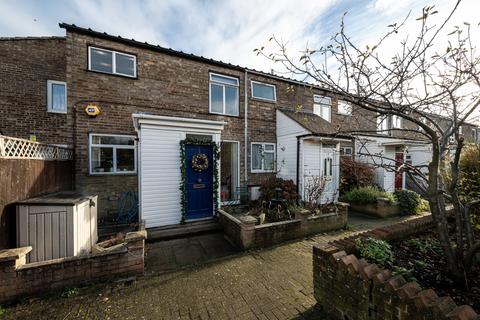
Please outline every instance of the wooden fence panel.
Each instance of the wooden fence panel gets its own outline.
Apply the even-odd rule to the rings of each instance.
[[[15,202],[43,194],[65,190],[72,190],[74,185],[73,180],[73,161],[44,160],[32,159],[12,159],[0,157],[0,249],[15,246]]]

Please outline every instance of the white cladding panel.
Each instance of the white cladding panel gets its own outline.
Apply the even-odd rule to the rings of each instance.
[[[305,140],[303,142],[303,197],[306,201],[307,190],[311,182],[313,177],[322,177],[326,179],[325,182],[326,183],[324,191],[320,200],[321,203],[327,203],[336,200],[338,195],[339,179],[339,157],[336,151],[336,147],[331,145],[322,145],[319,141],[311,140],[313,141]],[[325,175],[325,163],[331,161],[331,171],[326,170],[332,174]],[[326,162],[325,159],[331,159]]]
[[[308,134],[310,132],[291,119],[281,112],[277,110],[277,163],[278,177],[288,180],[293,180],[296,184],[297,162],[297,136]]]
[[[157,129],[143,127],[141,130],[140,140],[141,182],[141,216],[144,221],[147,228],[178,224],[181,219],[180,194],[179,190],[181,178],[180,167],[180,147],[179,142],[184,138],[184,134],[180,131]]]

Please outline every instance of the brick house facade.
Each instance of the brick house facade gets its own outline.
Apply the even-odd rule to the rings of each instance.
[[[99,214],[100,222],[111,219],[118,210],[118,200],[125,192],[138,190],[138,174],[90,174],[90,134],[129,135],[136,136],[131,114],[146,113],[152,115],[201,119],[226,122],[220,139],[238,142],[240,151],[239,162],[239,181],[255,187],[276,173],[253,173],[251,169],[251,142],[276,143],[276,110],[280,107],[298,110],[309,113],[313,112],[315,95],[331,97],[331,124],[340,132],[349,132],[353,130],[367,130],[375,132],[377,127],[376,114],[354,107],[350,116],[338,112],[338,103],[342,96],[313,85],[242,67],[151,45],[65,24],[60,25],[66,29],[66,37],[36,38],[6,38],[0,40],[0,72],[1,76],[0,109],[5,116],[0,119],[0,131],[6,135],[27,138],[33,133],[38,141],[71,146],[75,151],[75,186],[78,191],[99,195]],[[238,116],[213,114],[209,110],[209,73],[222,75],[238,79]],[[89,47],[118,51],[135,57],[136,73],[134,78],[97,72],[89,70]],[[47,113],[46,88],[47,80],[65,81],[68,91],[66,113]],[[276,102],[252,98],[252,81],[275,85]],[[100,108],[100,115],[93,117],[86,115],[85,108],[91,102]],[[466,125],[465,134],[472,134],[473,130]],[[245,118],[245,96],[248,114]],[[245,124],[247,120],[247,135],[245,135]],[[354,144],[343,142],[348,147]],[[243,156],[246,148],[248,157]]]

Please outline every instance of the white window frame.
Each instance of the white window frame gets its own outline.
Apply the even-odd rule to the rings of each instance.
[[[314,103],[313,107],[314,113],[326,121],[331,122],[332,112],[332,98],[327,96],[318,95],[314,95]],[[315,101],[316,98],[324,99],[325,98],[329,100],[330,101],[328,105],[327,104],[317,103]],[[327,108],[328,106],[328,119],[326,119],[322,116],[323,114],[322,108]],[[318,114],[315,112],[315,108],[316,106],[319,108],[320,114]]]
[[[251,173],[270,173],[275,172],[276,166],[276,144],[274,143],[258,142],[251,142],[251,146],[250,151],[251,156],[250,167]],[[253,169],[253,145],[261,145],[262,150],[262,154],[261,169]],[[265,170],[265,157],[262,155],[265,153],[273,153],[273,168],[270,170]],[[273,150],[267,150],[266,151],[265,146],[269,145],[273,146]]]
[[[349,146],[345,146],[347,147],[340,147],[340,154],[343,156],[353,156],[353,147]],[[346,153],[346,150],[350,150],[350,153]],[[343,155],[342,153],[343,150]]]
[[[239,116],[240,103],[239,102],[240,96],[239,83],[239,79],[235,77],[225,75],[211,72],[209,74],[209,113],[216,114],[231,116]],[[212,83],[223,87],[223,108],[222,112],[220,112],[212,111],[211,102],[211,85]],[[237,88],[237,93],[238,91],[237,98],[237,112],[234,114],[228,114],[225,112],[226,108],[226,99],[225,88],[226,86],[230,87],[234,87]],[[226,84],[226,83],[215,81],[217,80],[212,80],[212,75],[220,77],[228,78],[236,81],[237,85]]]
[[[88,49],[88,70],[90,71],[108,74],[118,75],[131,78],[136,78],[137,76],[137,58],[135,55],[129,54],[123,52],[106,49],[93,46],[89,46]],[[94,49],[107,52],[111,52],[112,54],[112,73],[108,72],[96,70],[92,69],[91,64],[91,49]],[[125,56],[132,57],[134,60],[134,74],[133,76],[128,74],[121,73],[116,71],[116,55],[117,53]]]
[[[251,97],[255,99],[271,102],[275,102],[277,101],[276,94],[276,87],[275,85],[257,81],[251,80]],[[274,93],[274,98],[273,100],[265,98],[254,96],[253,89],[253,85],[255,84],[262,85],[270,87],[273,87]]]
[[[401,129],[403,125],[403,121],[402,117],[401,117],[397,115],[392,115],[391,118],[391,128],[394,129]]]
[[[353,108],[351,104],[349,102],[342,100],[338,100],[337,103],[337,113],[341,115],[350,116],[352,115]],[[346,108],[345,109],[350,111],[345,112],[341,112],[340,109],[340,105],[343,104],[344,104]]]
[[[61,114],[67,113],[68,108],[67,101],[67,83],[62,81],[48,80],[47,81],[47,112],[52,113],[63,113]],[[53,95],[52,86],[53,84],[62,85],[64,85],[65,89],[65,99],[64,104],[65,102],[65,108],[63,111],[59,110],[54,110],[53,107]]]
[[[376,121],[377,129],[377,133],[386,135],[388,134],[389,126],[389,119],[388,115],[382,114],[377,114]]]
[[[240,141],[236,140],[221,140],[221,143],[224,143],[223,142],[236,144],[237,153],[237,157],[236,162],[237,160],[237,164],[236,168],[238,177],[237,178],[236,185],[237,191],[240,187],[240,173],[241,175],[240,168],[240,157],[241,159],[240,152]],[[222,201],[221,204],[238,204],[240,203],[240,199],[236,199],[238,200],[226,201]],[[220,173],[221,175],[221,171],[220,169]],[[221,166],[221,161],[220,164]]]
[[[137,173],[137,149],[136,136],[132,135],[106,134],[89,133],[89,144],[88,148],[89,152],[89,175],[129,175]],[[113,172],[93,172],[92,167],[92,147],[108,148],[112,148]],[[117,172],[117,149],[134,149],[134,171],[123,171]],[[134,145],[126,145],[104,144],[93,144],[93,136],[121,137],[128,138],[134,138]]]

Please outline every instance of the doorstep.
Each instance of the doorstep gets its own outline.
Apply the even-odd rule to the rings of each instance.
[[[148,228],[148,241],[154,241],[163,240],[186,237],[197,234],[215,232],[223,230],[217,218],[213,218],[213,219],[197,221],[192,221],[182,225],[176,225],[152,228]]]

